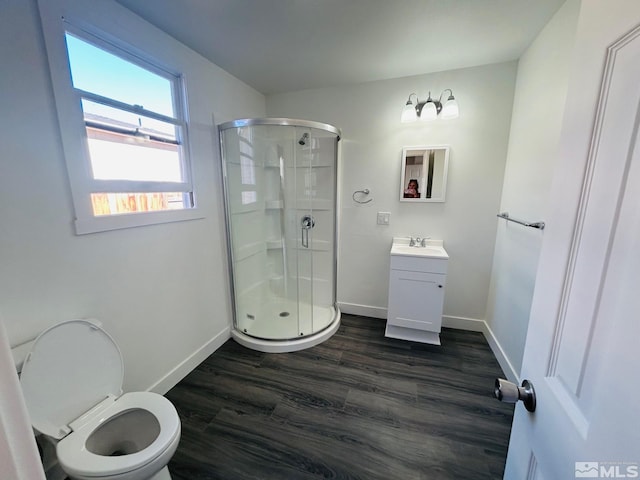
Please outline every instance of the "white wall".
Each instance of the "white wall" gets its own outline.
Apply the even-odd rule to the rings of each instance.
[[[267,115],[300,118],[330,123],[342,129],[341,152],[341,195],[338,299],[344,311],[380,317],[386,317],[390,244],[393,236],[424,235],[443,240],[451,258],[444,307],[445,316],[467,319],[484,319],[490,276],[497,218],[503,179],[516,70],[516,62],[500,64],[362,84],[273,95],[267,97]],[[402,146],[450,144],[451,150],[446,203],[413,204],[399,201]],[[451,88],[459,102],[461,114],[458,119],[415,125],[400,124],[400,113],[410,93],[415,92],[423,100],[429,91],[436,95],[446,88]],[[352,192],[365,188],[371,189],[372,202],[362,206],[352,201]],[[391,212],[390,226],[375,225],[377,211]]]
[[[569,67],[573,47],[580,1],[569,0],[555,15],[519,60],[508,153],[500,210],[509,212],[513,217],[531,221],[545,220],[551,207],[547,205],[553,171],[558,158],[557,151],[568,83]],[[521,365],[535,280],[538,258],[544,231],[528,228],[501,220],[498,225],[487,314],[487,322],[511,366],[503,364],[503,369],[519,374]]]
[[[194,174],[199,204],[205,219],[78,236],[74,235],[72,204],[52,95],[51,85],[35,0],[3,2],[0,18],[0,74],[1,149],[0,166],[0,303],[12,347],[33,337],[49,325],[71,318],[91,317],[100,319],[121,347],[125,361],[125,390],[167,389],[219,343],[227,338],[231,318],[218,150],[212,115],[217,123],[239,117],[265,115],[265,97],[113,2],[99,2],[91,7],[144,38],[150,28],[161,39],[165,53],[183,67],[188,92]],[[165,377],[176,368],[175,375]]]

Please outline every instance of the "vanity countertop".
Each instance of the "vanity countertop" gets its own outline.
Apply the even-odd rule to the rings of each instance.
[[[394,236],[390,254],[393,255],[407,256],[423,258],[443,259],[446,260],[450,257],[444,248],[442,240],[425,239],[425,247],[418,245],[414,246],[410,246],[410,237],[395,237]]]

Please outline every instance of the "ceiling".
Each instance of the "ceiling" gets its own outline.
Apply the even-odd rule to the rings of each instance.
[[[125,6],[230,73],[264,94],[268,94],[401,77],[507,61],[518,58],[562,4],[563,0],[155,0],[116,0]]]

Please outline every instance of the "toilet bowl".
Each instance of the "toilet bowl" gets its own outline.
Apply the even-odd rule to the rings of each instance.
[[[162,396],[151,392],[139,392],[121,393],[124,370],[121,352],[111,337],[95,321],[71,320],[54,326],[43,332],[35,341],[24,362],[20,380],[33,428],[56,444],[56,454],[61,468],[72,478],[78,480],[159,480],[170,479],[167,464],[177,448],[181,432],[179,416],[171,402]]]

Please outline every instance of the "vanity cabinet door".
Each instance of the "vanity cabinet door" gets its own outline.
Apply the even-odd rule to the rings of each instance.
[[[440,332],[441,328],[444,294],[446,275],[442,274],[397,270],[390,270],[390,280],[388,314],[388,325],[434,332]]]

